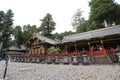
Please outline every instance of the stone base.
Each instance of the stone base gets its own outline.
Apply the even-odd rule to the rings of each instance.
[[[86,55],[83,55],[83,65],[89,65],[90,63],[90,57]]]

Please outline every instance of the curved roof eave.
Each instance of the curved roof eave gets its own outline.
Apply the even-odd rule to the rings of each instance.
[[[68,36],[64,37],[62,41],[62,43],[70,42],[75,41],[81,40],[94,38],[103,36],[107,36],[116,34],[120,34],[120,25],[116,25],[118,26],[109,27],[95,30],[81,33]]]

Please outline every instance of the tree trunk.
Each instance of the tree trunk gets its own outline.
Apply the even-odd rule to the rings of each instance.
[[[0,45],[0,51],[1,51],[3,44],[3,42],[1,42]]]

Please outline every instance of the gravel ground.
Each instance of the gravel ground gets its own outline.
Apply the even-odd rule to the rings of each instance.
[[[78,65],[67,65],[59,64],[61,65],[48,64],[44,64],[28,63],[21,63],[13,62],[9,62],[6,78],[6,80],[120,80],[120,65],[115,64],[113,65],[90,65],[86,66],[80,65],[76,66]],[[1,66],[4,66],[4,61],[0,61],[0,75],[3,70],[3,67]]]

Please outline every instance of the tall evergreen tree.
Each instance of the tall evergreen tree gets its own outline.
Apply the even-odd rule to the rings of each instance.
[[[8,46],[7,42],[10,40],[10,36],[12,32],[13,18],[14,14],[13,14],[12,10],[8,9],[10,10],[7,10],[6,14],[4,11],[0,11],[0,42],[4,43],[3,44],[3,48],[9,47]]]
[[[78,29],[76,28],[80,27],[80,32],[83,32],[83,28],[84,27],[80,26],[83,22],[84,24],[85,19],[82,17],[82,13],[81,9],[77,9],[77,13],[76,11],[72,18],[72,25],[74,29]]]
[[[24,44],[23,43],[24,39],[22,30],[21,26],[16,26],[13,30],[13,34],[15,38],[15,46],[21,47],[19,46]]]
[[[31,37],[34,33],[38,33],[39,30],[36,25],[31,25],[30,24],[26,25],[22,26],[22,27],[18,25],[19,26],[16,26],[13,30],[13,34],[15,38],[14,43],[16,46],[20,47],[20,45],[24,45],[27,41],[30,37],[31,39]],[[22,29],[23,27],[23,31]]]
[[[85,32],[89,30],[90,30],[90,26],[88,21],[84,21],[82,24],[77,27],[76,32],[77,33]],[[81,29],[82,29],[82,30],[81,31]]]
[[[24,25],[23,28],[23,39],[24,37],[23,43],[26,43],[27,41],[33,34],[38,32],[38,29],[36,25],[32,25],[28,24],[29,25]]]
[[[45,36],[51,38],[52,37],[52,33],[51,35],[52,31],[56,30],[55,29],[55,25],[57,24],[53,21],[52,15],[48,13],[49,14],[45,14],[47,15],[42,19],[41,20],[42,22],[39,28],[43,36]]]
[[[120,22],[120,21],[117,20],[120,20],[120,5],[114,2],[116,1],[112,0],[91,0],[90,4],[89,2],[90,9],[91,7],[90,12],[91,10],[90,15],[90,21],[93,21],[103,23],[106,21],[109,27],[110,26],[114,23],[117,24],[119,24]]]
[[[69,31],[64,31],[66,32],[58,33],[53,34],[54,39],[62,40],[64,36],[68,36],[74,34],[75,34],[75,32]]]

